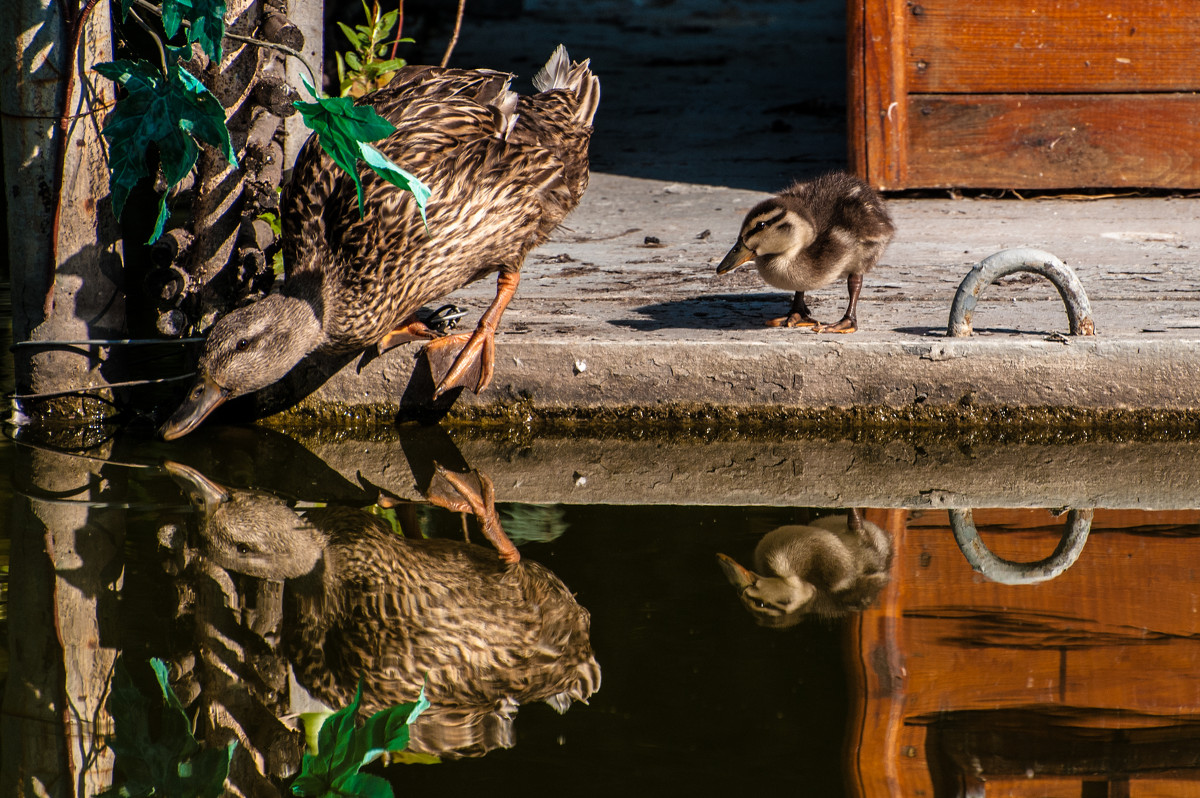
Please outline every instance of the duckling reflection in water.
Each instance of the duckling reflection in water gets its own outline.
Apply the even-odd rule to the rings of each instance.
[[[716,555],[729,581],[738,589],[742,603],[760,625],[776,628],[791,627],[810,615],[835,618],[869,607],[887,582],[892,556],[891,537],[877,525],[863,520],[858,510],[850,510],[847,515],[822,517],[807,525],[782,526],[766,534],[754,549],[755,571],[747,569],[725,554]]]
[[[286,580],[283,642],[298,682],[327,706],[341,707],[351,702],[360,676],[363,680],[362,710],[367,713],[415,699],[423,685],[433,706],[414,725],[410,748],[440,755],[475,755],[512,744],[511,720],[518,705],[542,700],[562,713],[575,701],[585,702],[600,687],[600,669],[590,646],[590,616],[561,581],[543,565],[520,558],[498,524],[489,478],[478,471],[460,475],[438,467],[429,497],[437,505],[474,512],[505,558],[481,546],[445,539],[406,539],[396,534],[381,518],[354,508],[325,506],[298,513],[277,496],[262,491],[225,489],[187,466],[170,463],[166,467],[204,513],[201,554],[224,569],[262,578]]]

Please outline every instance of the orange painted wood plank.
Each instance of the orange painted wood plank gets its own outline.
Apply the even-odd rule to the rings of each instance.
[[[1088,187],[1200,187],[1200,94],[1090,95],[923,95],[908,95],[906,105],[906,161],[901,177],[906,187],[973,187],[1041,189]]]
[[[864,0],[861,15],[851,15],[848,21],[862,30],[852,29],[847,34],[861,49],[861,96],[849,98],[851,102],[861,101],[862,109],[849,112],[861,116],[863,141],[852,145],[852,153],[857,147],[863,154],[865,170],[859,167],[859,174],[876,188],[885,189],[903,185],[906,159],[905,134],[907,111],[904,63],[904,26],[906,21],[904,0]]]
[[[911,93],[1075,93],[1192,91],[1200,88],[1200,75],[1195,56],[1200,34],[1200,14],[1175,0],[991,0],[985,3],[964,3],[959,0],[915,0],[908,5],[905,71]]]

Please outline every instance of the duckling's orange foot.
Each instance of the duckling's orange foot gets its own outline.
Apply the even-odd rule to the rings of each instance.
[[[814,332],[821,333],[827,332],[830,333],[841,333],[845,334],[857,332],[857,326],[855,320],[844,318],[835,324],[825,325],[817,324],[814,328]]]
[[[411,315],[381,339],[377,346],[378,351],[382,353],[402,343],[417,340],[428,340],[437,339],[441,334],[417,319],[416,315]]]
[[[477,394],[490,383],[494,369],[494,334],[488,329],[477,329],[473,332],[445,336],[429,342],[424,348],[435,384],[434,398],[455,387],[468,387]]]
[[[770,327],[821,327],[820,323],[815,319],[809,316],[796,313],[792,313],[787,316],[768,320],[766,324]]]

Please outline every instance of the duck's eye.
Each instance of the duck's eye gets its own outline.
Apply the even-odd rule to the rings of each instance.
[[[759,599],[755,599],[753,602],[756,608],[765,609],[767,606],[765,602]]]
[[[765,229],[768,225],[766,221],[760,221],[755,224],[753,229],[757,232]]]
[[[236,549],[239,554],[248,554],[251,550],[249,546],[245,543],[240,542],[236,545]]]
[[[237,351],[242,352],[246,351],[250,347],[250,343],[248,339],[243,338],[243,339],[238,340],[235,347]]]

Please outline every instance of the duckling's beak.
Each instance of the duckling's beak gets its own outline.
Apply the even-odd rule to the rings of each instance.
[[[227,490],[191,467],[164,459],[162,466],[167,472],[187,493],[191,501],[207,516],[211,516],[219,506],[231,499]]]
[[[158,431],[163,440],[172,440],[182,437],[195,429],[206,417],[229,397],[229,390],[219,386],[204,374],[191,390],[183,403]]]
[[[755,258],[756,256],[755,252],[747,247],[740,238],[737,242],[718,265],[716,272],[719,276],[735,269],[742,264]]]
[[[757,574],[742,566],[732,558],[722,553],[717,553],[718,560],[729,582],[741,591],[753,585],[757,579]]]

